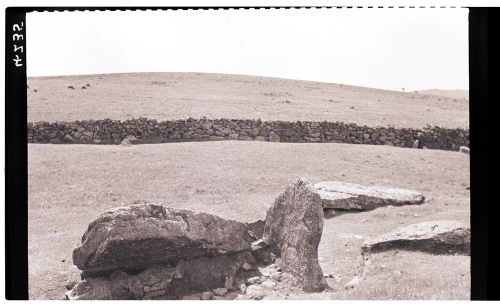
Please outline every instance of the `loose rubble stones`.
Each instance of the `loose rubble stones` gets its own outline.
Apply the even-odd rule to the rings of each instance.
[[[117,269],[126,270],[132,270],[143,269],[154,264],[165,264],[208,255],[223,255],[250,250],[252,239],[245,224],[236,221],[223,219],[217,216],[204,213],[170,208],[155,204],[143,203],[110,210],[104,213],[91,223],[82,238],[81,245],[73,251],[73,261],[76,266],[83,271],[83,276],[92,276],[110,273]]]
[[[470,229],[457,221],[447,220],[449,221],[438,221],[424,222],[408,226],[394,230],[388,233],[365,241],[361,247],[361,253],[365,256],[371,253],[396,249],[416,251],[422,251],[437,254],[459,254],[470,255]]]
[[[359,210],[371,210],[383,206],[394,205],[396,206],[412,204],[422,204],[426,198],[420,193],[415,191],[405,189],[393,188],[378,186],[368,186],[351,183],[347,183],[336,181],[325,181],[317,183],[313,186],[314,190],[321,198],[323,208],[328,209]]]
[[[299,178],[282,192],[267,211],[264,232],[262,240],[274,250],[280,258],[277,264],[281,266],[283,272],[293,274],[297,279],[297,284],[302,287],[304,291],[319,291],[324,289],[325,283],[318,259],[318,248],[323,228],[323,212],[319,195],[313,191],[308,183]]]

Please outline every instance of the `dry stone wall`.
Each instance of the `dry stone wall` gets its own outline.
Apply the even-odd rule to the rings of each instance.
[[[282,121],[270,121],[235,119],[194,119],[163,121],[143,118],[122,121],[106,119],[66,122],[28,122],[28,143],[68,143],[91,144],[118,144],[128,136],[133,136],[137,139],[131,143],[151,143],[226,140],[252,140],[276,142],[307,142],[314,143],[335,142],[357,144],[388,145],[402,147],[416,147],[414,141],[418,139],[418,148],[453,150],[458,151],[460,146],[469,146],[469,129],[452,129],[437,127],[429,127],[421,129],[361,126],[354,124],[348,124],[340,122]]]

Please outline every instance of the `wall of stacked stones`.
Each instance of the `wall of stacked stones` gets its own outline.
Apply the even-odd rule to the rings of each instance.
[[[142,118],[122,121],[106,119],[68,122],[28,122],[28,143],[70,143],[93,144],[119,144],[126,137],[131,135],[137,138],[136,143],[149,143],[220,140],[253,140],[277,142],[306,142],[315,143],[334,142],[358,144],[389,145],[403,147],[413,147],[415,140],[419,138],[419,148],[451,150],[458,150],[460,146],[469,146],[469,129],[452,129],[436,127],[429,127],[421,129],[382,127],[371,127],[339,122],[322,122],[298,121],[294,122],[229,119],[193,119],[164,121]]]

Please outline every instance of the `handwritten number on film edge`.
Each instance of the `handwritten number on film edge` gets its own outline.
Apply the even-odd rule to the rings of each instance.
[[[16,67],[20,67],[23,65],[22,60],[23,59],[19,57],[19,54],[13,54],[15,55],[13,59],[14,62]],[[15,33],[12,35],[13,41],[23,41],[24,43],[24,36],[21,34]],[[24,24],[22,21],[19,26],[19,24],[14,24],[13,26],[13,30],[14,32],[18,32],[22,31]],[[17,46],[19,45],[14,44],[14,53],[23,53],[24,51],[24,47],[23,45]]]

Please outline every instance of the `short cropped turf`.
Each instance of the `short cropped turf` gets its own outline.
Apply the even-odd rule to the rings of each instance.
[[[364,265],[359,248],[365,238],[387,232],[398,227],[429,220],[453,219],[469,223],[469,156],[460,152],[398,148],[385,146],[353,145],[329,143],[318,144],[224,141],[141,145],[128,147],[109,145],[67,145],[29,144],[29,291],[31,299],[63,299],[66,280],[79,280],[79,270],[72,264],[71,255],[90,221],[106,209],[129,204],[136,200],[146,200],[179,208],[195,209],[242,221],[252,221],[264,218],[267,209],[280,192],[299,175],[312,182],[335,180],[364,184],[407,188],[419,191],[425,195],[426,203],[418,206],[386,207],[367,212],[349,213],[326,219],[319,251],[320,263],[325,274],[334,272],[341,280],[328,279],[331,288],[323,293],[292,295],[288,298],[314,299],[468,299],[470,295],[470,258],[463,256],[438,256],[422,253],[395,251],[375,255],[370,265]],[[346,290],[342,287],[361,271],[365,273],[362,282],[354,289]]]

